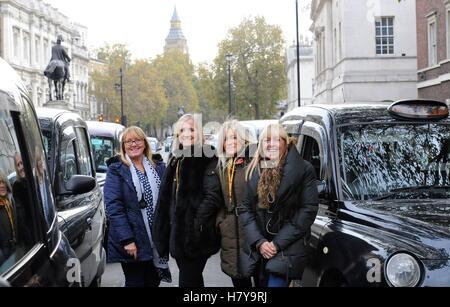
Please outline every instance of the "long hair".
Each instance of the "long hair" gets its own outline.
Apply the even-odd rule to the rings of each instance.
[[[135,126],[134,126],[127,128],[123,133],[121,139],[120,153],[120,157],[123,163],[129,167],[131,166],[126,157],[126,148],[125,140],[126,142],[128,136],[130,135],[134,135],[143,140],[145,145],[144,154],[144,155],[154,167],[153,156],[153,154],[145,132],[140,128]]]
[[[179,138],[183,124],[187,122],[192,120],[193,121],[194,129],[194,145],[202,145],[204,140],[203,139],[203,130],[201,124],[201,116],[194,114],[196,115],[190,114],[186,114],[180,118],[175,125],[173,140],[172,153],[173,154],[175,155],[181,148],[181,144],[179,140]]]
[[[245,150],[246,146],[252,144],[256,144],[257,142],[256,138],[241,124],[236,120],[232,120],[225,122],[222,126],[218,136],[218,143],[217,153],[219,162],[218,163],[218,167],[220,171],[221,179],[223,179],[223,173],[227,164],[228,160],[233,157],[227,157],[224,148],[226,138],[227,134],[230,130],[237,134],[237,139],[243,150]]]
[[[263,130],[260,136],[259,141],[258,149],[256,153],[247,170],[246,176],[246,180],[249,181],[257,169],[260,173],[260,170],[259,166],[261,161],[265,158],[264,149],[264,140],[275,135],[277,135],[285,141],[287,146],[287,151],[291,141],[285,129],[279,124],[271,124]]]
[[[7,193],[7,198],[9,195],[12,191],[12,189],[9,181],[6,175],[1,171],[0,172],[0,183],[4,183],[6,185]]]

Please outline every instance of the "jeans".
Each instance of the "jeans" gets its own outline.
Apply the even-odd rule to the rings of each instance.
[[[289,285],[289,281],[285,278],[287,277],[281,277],[270,274],[268,278],[268,283],[267,287],[272,288],[279,288],[288,287]]]

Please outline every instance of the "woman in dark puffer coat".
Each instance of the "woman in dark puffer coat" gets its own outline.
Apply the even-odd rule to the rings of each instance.
[[[246,238],[253,249],[259,252],[264,259],[260,267],[265,283],[269,287],[287,287],[291,280],[301,279],[308,259],[308,241],[311,231],[311,227],[316,217],[318,209],[318,192],[314,168],[310,163],[302,159],[295,146],[289,146],[290,142],[286,132],[280,125],[271,125],[261,134],[258,152],[249,167],[247,176],[249,180],[246,199],[242,203],[240,218],[245,229]]]

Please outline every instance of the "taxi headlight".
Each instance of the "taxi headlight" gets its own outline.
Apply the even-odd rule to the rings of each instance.
[[[391,257],[387,264],[386,269],[386,273],[387,279],[390,285],[394,287],[414,287],[418,285],[421,279],[421,268],[418,262],[415,258],[408,254],[401,253],[395,255]]]

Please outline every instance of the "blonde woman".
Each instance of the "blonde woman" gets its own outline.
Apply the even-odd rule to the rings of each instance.
[[[216,172],[217,160],[214,156],[214,149],[209,146],[203,144],[203,134],[198,120],[195,116],[188,114],[180,118],[175,127],[173,155],[169,162],[165,177],[162,183],[161,192],[154,226],[155,242],[160,254],[166,255],[170,254],[176,260],[179,270],[179,287],[204,287],[203,272],[208,258],[218,252],[220,245],[220,239],[215,229],[215,223],[217,214],[222,202],[219,179]]]
[[[172,282],[168,265],[168,259],[159,255],[154,245],[154,233],[152,233],[152,226],[154,222],[154,214],[159,195],[162,177],[165,171],[165,165],[160,156],[154,156],[144,131],[137,127],[130,127],[124,131],[119,156],[108,161],[108,171],[104,189],[104,193],[106,209],[110,222],[108,245],[108,263],[121,263],[126,281],[125,287],[158,287],[161,281]]]
[[[224,123],[219,134],[218,141],[219,172],[221,181],[221,187],[225,205],[220,211],[217,220],[221,234],[221,266],[224,273],[231,277],[234,287],[243,288],[247,288],[252,287],[252,278],[258,258],[250,256],[250,250],[246,244],[245,236],[243,228],[239,221],[238,210],[238,206],[243,200],[246,194],[246,188],[245,173],[251,161],[252,147],[255,148],[256,142],[248,131],[237,121],[235,120]]]
[[[310,229],[316,217],[318,208],[318,194],[315,171],[312,165],[301,158],[295,146],[291,146],[289,138],[283,127],[279,125],[271,125],[263,131],[260,137],[258,150],[247,171],[248,186],[247,196],[242,204],[240,219],[245,229],[245,233],[248,244],[264,258],[259,268],[265,284],[269,287],[287,287],[290,281],[301,279],[308,258],[307,243],[310,236]]]
[[[0,171],[0,265],[9,258],[9,257],[14,251],[17,240],[17,224],[16,217],[17,219],[14,203],[13,205],[11,194],[11,188],[8,180],[6,176]]]

